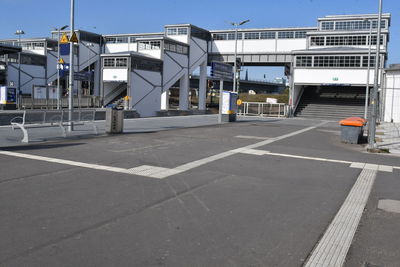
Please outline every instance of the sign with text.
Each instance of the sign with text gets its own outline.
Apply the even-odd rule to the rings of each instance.
[[[74,75],[74,80],[87,81],[92,81],[93,79],[93,72],[91,71],[82,71],[80,72],[75,72]]]
[[[222,79],[233,79],[233,68],[231,65],[219,62],[212,62],[211,65],[211,76],[215,78]]]
[[[33,95],[34,99],[47,99],[47,88],[43,86],[34,86],[33,89]]]

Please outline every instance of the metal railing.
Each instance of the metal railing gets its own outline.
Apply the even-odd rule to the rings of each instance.
[[[33,99],[30,97],[24,97],[26,96],[20,98],[20,102],[19,107],[21,109],[57,109],[57,99]],[[84,96],[80,97],[74,97],[74,102],[73,100],[74,107],[79,108],[96,108],[101,107],[100,97],[96,96]],[[68,98],[63,96],[60,100],[60,108],[68,108]]]
[[[288,113],[288,105],[282,103],[272,104],[260,102],[244,102],[239,106],[238,107],[238,115],[241,116],[251,116],[272,117],[287,117]]]

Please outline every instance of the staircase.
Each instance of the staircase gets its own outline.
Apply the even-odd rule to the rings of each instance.
[[[119,101],[122,97],[126,96],[127,92],[126,93],[127,88],[127,84],[125,83],[120,83],[119,85],[112,89],[109,93],[105,95],[104,100],[104,105],[107,105],[115,101]]]
[[[324,119],[331,120],[340,120],[347,117],[364,117],[365,93],[362,89],[354,88],[342,88],[337,87],[333,88],[325,89],[319,91],[314,88],[306,88],[295,113],[295,117]]]

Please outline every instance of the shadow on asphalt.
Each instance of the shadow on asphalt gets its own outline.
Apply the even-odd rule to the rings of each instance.
[[[80,143],[75,143],[59,144],[61,143],[53,144],[36,144],[20,146],[8,147],[3,150],[11,151],[30,150],[34,150],[51,149],[63,147],[77,146],[87,144],[82,142]]]

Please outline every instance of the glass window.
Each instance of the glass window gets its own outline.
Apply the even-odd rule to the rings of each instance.
[[[299,67],[311,67],[312,65],[312,56],[296,56],[296,66]]]
[[[377,41],[377,36],[372,35],[371,38],[371,45],[376,45],[377,43],[376,39]],[[383,45],[383,36],[381,36],[380,40],[380,44]]]
[[[177,35],[177,29],[175,28],[167,28],[167,35]]]
[[[333,30],[334,28],[334,22],[321,22],[321,30]]]
[[[310,45],[313,46],[324,46],[325,44],[324,45],[325,39],[325,37],[322,37],[318,36],[316,37],[311,37],[310,40]]]
[[[127,58],[116,58],[116,67],[127,67]]]
[[[114,67],[115,65],[115,58],[104,58],[103,62],[103,66],[106,67]]]
[[[227,33],[227,40],[235,40],[235,34],[234,32],[232,33]],[[238,31],[237,35],[237,39],[240,40],[242,39],[242,33],[239,33]]]
[[[187,35],[188,33],[188,28],[186,27],[180,27],[176,28],[167,28],[166,30],[167,35]]]
[[[368,56],[363,56],[363,67],[368,67]],[[374,67],[375,65],[375,56],[371,56],[370,59],[370,67]]]
[[[359,35],[355,36],[327,36],[326,39],[326,45],[329,46],[355,46],[366,45],[367,41],[367,39],[365,35]]]
[[[306,38],[306,32],[304,31],[297,31],[299,32],[295,32],[295,38]]]
[[[368,20],[359,20],[355,21],[340,21],[336,22],[336,30],[365,30],[370,29],[370,21]],[[377,28],[377,20],[373,20],[372,23],[372,28]],[[386,22],[385,20],[381,20],[381,26],[382,28],[386,28]]]
[[[161,41],[140,41],[139,44],[139,50],[159,50],[161,47]]]
[[[117,37],[116,39],[116,43],[128,43],[128,37]]]
[[[294,32],[290,31],[285,31],[287,32],[278,32],[278,38],[281,39],[285,39],[294,38]]]
[[[106,37],[105,40],[106,43],[115,43],[116,42],[115,39],[117,38],[113,37]]]
[[[330,68],[345,67],[352,67],[350,68],[360,67],[361,61],[361,56],[314,56],[314,67],[326,67]]]
[[[164,48],[165,50],[177,53],[184,54],[188,54],[189,49],[188,48],[187,46],[183,45],[177,44],[166,42],[165,41]]]
[[[244,34],[244,39],[260,39],[260,33],[258,32],[249,32]]]
[[[260,39],[275,39],[276,36],[276,32],[261,32],[260,35]]]
[[[177,30],[177,34],[180,35],[187,35],[188,31],[188,28],[178,28]]]
[[[225,33],[215,33],[217,34],[213,34],[212,36],[214,40],[227,40],[227,34]]]

